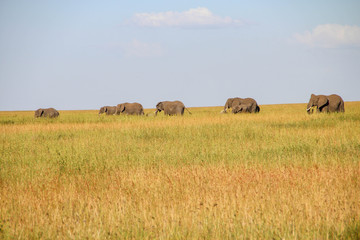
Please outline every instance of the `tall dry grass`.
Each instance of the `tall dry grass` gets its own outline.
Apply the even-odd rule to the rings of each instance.
[[[220,115],[220,107],[191,109],[194,114],[181,117],[168,117],[98,116],[96,111],[61,111],[60,119],[34,119],[32,112],[0,112],[0,238],[22,238],[45,239],[49,238],[136,239],[196,239],[273,238],[360,239],[360,102],[352,102],[345,105],[347,113],[310,115],[305,114],[305,104],[273,105],[262,106],[260,114]]]

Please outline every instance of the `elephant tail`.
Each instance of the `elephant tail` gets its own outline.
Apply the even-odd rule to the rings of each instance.
[[[256,113],[260,112],[260,108],[257,104],[255,111]]]
[[[344,101],[341,101],[340,106],[340,112],[345,112],[344,105]]]
[[[189,113],[191,115],[193,114],[187,109],[189,108],[185,108]]]

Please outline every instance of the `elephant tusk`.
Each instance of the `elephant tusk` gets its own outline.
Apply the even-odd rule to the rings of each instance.
[[[310,107],[305,110],[308,111],[313,107]]]

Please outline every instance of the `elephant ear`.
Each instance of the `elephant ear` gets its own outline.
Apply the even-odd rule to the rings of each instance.
[[[326,105],[327,103],[328,105],[328,100],[326,96],[320,96],[318,102],[318,108],[320,108]]]
[[[232,109],[232,113],[234,113],[234,114],[238,112],[238,106],[236,106],[236,107]]]
[[[104,107],[104,112],[105,114],[108,110],[108,108],[106,107]]]
[[[121,104],[120,107],[120,112],[124,112],[125,110],[125,104]]]
[[[160,109],[161,111],[162,102],[159,102],[158,104],[157,102],[156,109]]]

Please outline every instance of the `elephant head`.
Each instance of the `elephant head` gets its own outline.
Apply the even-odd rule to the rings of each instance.
[[[226,111],[225,109],[227,109],[231,108],[234,100],[234,98],[229,98],[229,100],[228,98],[224,107],[224,109]]]
[[[234,99],[235,98],[228,98],[225,105],[223,111],[222,109],[221,113],[226,113],[226,110],[232,107],[232,106]]]
[[[310,114],[312,113],[311,108],[315,106],[317,107],[317,111],[320,112],[322,111],[323,107],[325,107],[329,102],[327,97],[323,95],[316,95],[312,94],[306,109],[309,115]]]
[[[119,104],[121,105],[117,107],[119,107],[119,111],[122,112],[126,111],[125,110],[125,104]]]
[[[159,111],[160,112],[164,110],[164,106],[163,102],[159,102],[159,104],[158,102],[156,106],[155,117]]]
[[[35,111],[35,115],[33,115],[37,118],[42,116],[44,112],[44,110],[43,109],[39,109]]]
[[[107,115],[112,115],[114,114],[116,110],[116,106],[104,106],[102,107],[101,107],[98,114],[101,115],[99,114],[105,113]]]
[[[124,112],[125,111],[125,107],[126,103],[121,103],[123,104],[118,104],[116,107],[116,109],[114,115],[119,115],[119,114]]]
[[[103,109],[99,111],[99,115],[101,113],[107,113],[109,111],[108,106],[105,106],[100,109]]]

